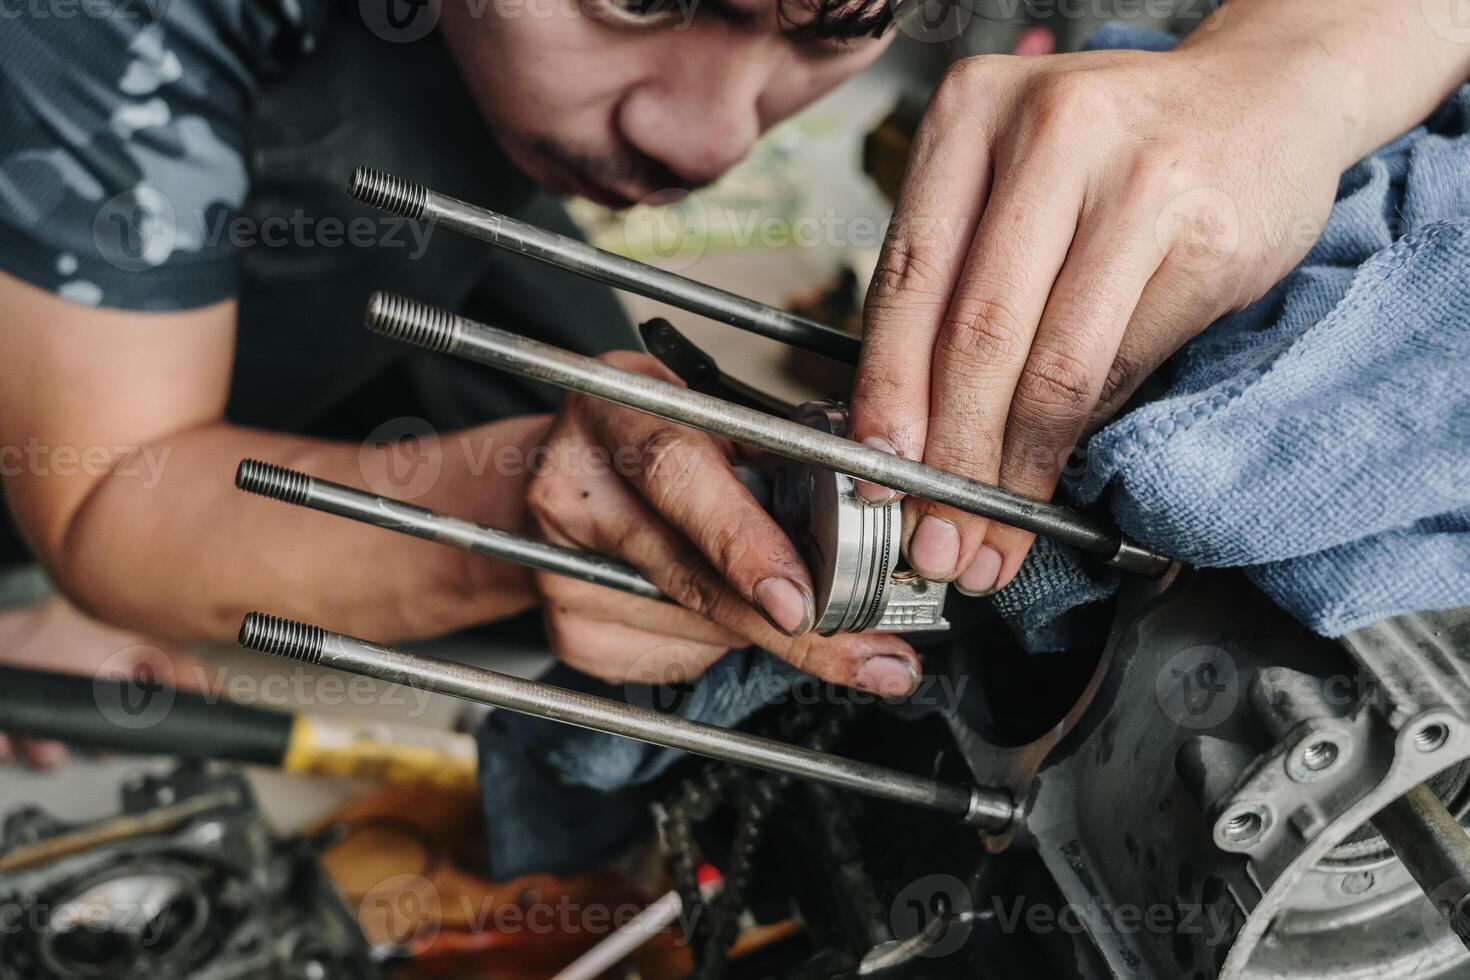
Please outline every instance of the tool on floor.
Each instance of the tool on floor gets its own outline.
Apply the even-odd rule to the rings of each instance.
[[[146,675],[135,678],[75,675],[0,666],[0,715],[6,732],[17,736],[54,739],[83,748],[134,755],[165,755],[188,759],[226,761],[276,767],[288,772],[324,776],[364,778],[386,783],[429,784],[472,793],[476,785],[477,749],[472,736],[450,731],[281,711],[232,702],[216,693],[176,689]]]

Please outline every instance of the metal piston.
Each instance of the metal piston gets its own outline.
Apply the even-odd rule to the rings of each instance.
[[[949,627],[942,614],[948,585],[929,582],[898,567],[902,527],[901,503],[896,500],[883,505],[870,505],[856,493],[856,481],[844,474],[788,458],[771,458],[768,468],[773,486],[772,512],[801,552],[815,583],[816,631],[823,635],[870,630],[893,632],[943,630]],[[794,420],[820,431],[844,438],[848,435],[848,411],[837,402],[812,402],[799,407]]]

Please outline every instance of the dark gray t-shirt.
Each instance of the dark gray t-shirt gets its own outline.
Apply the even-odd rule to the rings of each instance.
[[[231,221],[244,205],[249,187],[245,144],[252,104],[263,80],[315,46],[325,11],[311,0],[58,0],[45,4],[0,4],[0,269],[74,302],[118,308],[172,310],[202,306],[235,295],[237,240],[230,235]]]
[[[566,234],[577,234],[558,200],[535,189],[499,151],[435,31],[407,40],[363,21],[373,0],[339,4],[307,0],[77,0],[77,4],[137,5],[140,17],[33,17],[25,0],[0,0],[0,270],[76,302],[133,310],[188,310],[233,297],[238,300],[238,330],[227,418],[242,425],[354,440],[462,427],[495,418],[555,407],[555,390],[370,335],[361,325],[364,303],[375,288],[399,292],[586,353],[639,346],[629,323],[606,288],[461,236],[359,206],[345,191],[354,166],[376,167]],[[18,547],[0,507],[0,564],[17,559]],[[7,3],[21,3],[20,16],[6,20]],[[168,3],[154,20],[143,6]]]

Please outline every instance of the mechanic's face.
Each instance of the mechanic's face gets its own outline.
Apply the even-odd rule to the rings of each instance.
[[[791,40],[782,30],[803,19],[801,3],[788,0],[785,23],[778,19],[777,0],[499,0],[444,0],[441,21],[444,37],[501,144],[516,164],[553,193],[576,193],[610,206],[628,206],[656,191],[708,184],[745,156],[761,132],[872,62],[888,41]],[[638,13],[653,5],[658,13]]]

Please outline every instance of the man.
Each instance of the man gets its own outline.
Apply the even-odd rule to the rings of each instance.
[[[539,529],[526,502],[535,449],[553,439],[550,393],[372,338],[360,326],[369,291],[382,287],[475,312],[594,354],[637,343],[607,291],[497,255],[481,245],[379,219],[367,242],[343,239],[369,212],[347,201],[344,184],[354,165],[376,165],[570,233],[562,211],[529,182],[617,205],[711,181],[745,154],[761,131],[869,63],[883,49],[864,10],[842,15],[733,0],[665,11],[622,2],[445,4],[436,33],[384,15],[380,3],[344,11],[325,3],[215,0],[153,8],[131,3],[59,14],[41,5],[17,9],[0,32],[0,269],[0,444],[5,445],[4,495],[30,553],[74,604],[102,620],[165,639],[229,638],[245,610],[258,607],[381,639],[422,637],[544,606],[555,646],[569,661],[607,678],[654,647],[694,671],[730,647],[754,642],[844,682],[906,689],[918,669],[911,649],[895,637],[803,637],[812,587],[789,542],[760,557],[762,578],[738,580],[739,598],[699,564],[698,551],[625,495],[573,493],[572,481],[596,476],[575,451],[548,454],[552,468],[537,483]],[[722,620],[535,577],[524,570],[250,499],[233,488],[231,473],[251,455],[495,525],[562,538],[594,523],[658,569],[658,583],[693,603],[705,599]],[[571,402],[556,425],[555,441],[585,437],[636,450],[631,475],[686,524],[703,523],[710,506],[683,512],[681,465],[719,466],[698,477],[755,542],[780,536],[710,443],[686,461],[683,441],[631,414]],[[107,632],[56,603],[0,618],[12,659],[87,668],[142,638]],[[694,542],[732,550],[742,543],[711,521]],[[419,486],[395,481],[406,454],[418,453]],[[388,13],[431,17],[437,8],[390,5]],[[655,370],[649,358],[625,353],[620,362]]]
[[[702,185],[741,157],[761,130],[869,62],[881,50],[885,9],[860,2],[815,9],[794,0],[709,0],[686,20],[664,5],[602,3],[544,18],[446,0],[438,24],[464,85],[446,81],[433,43],[385,45],[339,21],[312,31],[320,11],[217,3],[166,11],[156,34],[22,20],[0,38],[0,137],[8,147],[0,292],[0,444],[99,450],[102,466],[7,469],[5,496],[32,551],[67,595],[98,617],[162,636],[224,638],[253,607],[384,640],[425,635],[541,606],[559,656],[605,679],[651,664],[695,674],[731,645],[759,644],[816,675],[892,695],[911,691],[920,669],[912,648],[894,636],[811,637],[812,585],[793,548],[731,473],[727,448],[700,434],[571,397],[555,416],[512,413],[550,404],[497,378],[385,350],[355,326],[367,289],[388,288],[509,321],[589,351],[620,345],[605,298],[572,302],[435,235],[435,260],[415,263],[389,250],[227,249],[179,226],[167,254],[140,267],[126,248],[107,261],[111,195],[157,224],[169,194],[174,215],[334,215],[350,163],[384,166],[477,201],[517,185],[463,113],[466,89],[505,156],[544,188],[622,205],[655,190]],[[1424,116],[1470,69],[1470,49],[1451,29],[1454,0],[1388,5],[1366,0],[1231,0],[1175,51],[974,59],[955,66],[930,104],[872,292],[854,406],[856,434],[873,445],[1042,498],[1052,493],[1066,450],[1187,338],[1262,292],[1306,251],[1313,233],[1280,233],[1322,219],[1345,166]],[[405,414],[427,416],[447,437],[424,436],[418,448],[435,474],[416,498],[423,505],[624,557],[688,608],[664,607],[247,498],[230,486],[235,462],[251,455],[352,484],[384,479],[404,433],[362,445],[331,440]],[[933,504],[907,505],[905,551],[921,573],[978,594],[1005,586],[1026,554],[1030,537]],[[474,461],[540,448],[549,465],[488,470]],[[1241,219],[1225,234],[1201,221],[1221,194]],[[630,447],[638,465],[611,469],[582,461]],[[165,453],[168,463],[150,486],[135,463]],[[646,357],[617,353],[615,362],[660,374]]]

